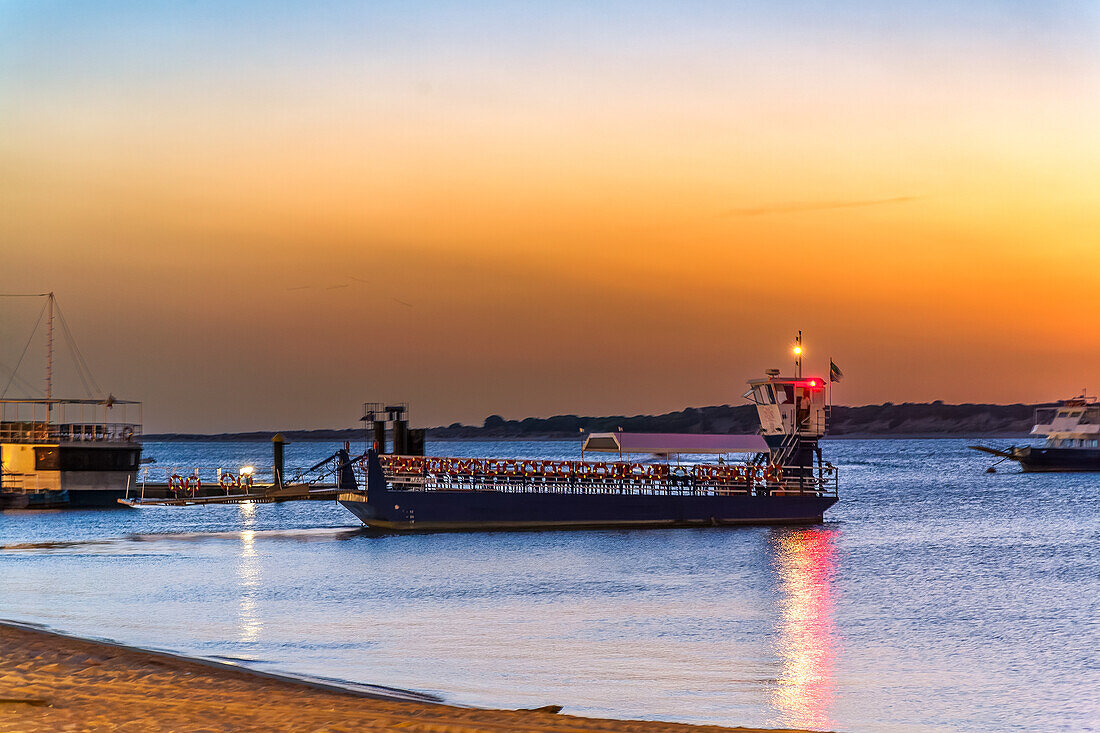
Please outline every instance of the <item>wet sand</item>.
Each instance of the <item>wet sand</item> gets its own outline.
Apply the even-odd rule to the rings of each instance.
[[[218,663],[67,636],[21,625],[0,623],[0,732],[159,731],[217,732],[226,731],[321,731],[399,730],[462,733],[486,731],[529,731],[533,733],[601,731],[643,732],[668,731],[761,731],[756,729],[586,718],[541,711],[477,710],[438,703],[420,695],[386,688],[344,689],[318,681],[298,680]]]

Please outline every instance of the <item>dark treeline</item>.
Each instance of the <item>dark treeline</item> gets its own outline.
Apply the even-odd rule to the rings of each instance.
[[[723,405],[688,409],[659,415],[588,417],[572,415],[507,420],[497,415],[487,417],[481,426],[454,424],[428,429],[428,439],[525,439],[576,438],[583,432],[611,432],[619,429],[628,432],[727,433],[755,433],[759,426],[753,405]],[[1010,405],[972,404],[951,405],[938,402],[891,404],[851,407],[833,406],[829,435],[853,435],[884,436],[903,435],[1023,435],[1031,429],[1034,406],[1019,404]],[[210,435],[188,434],[145,435],[145,440],[229,441],[270,440],[275,432],[256,432]],[[282,431],[287,440],[363,441],[365,433],[363,429],[334,430]]]
[[[573,415],[507,420],[495,415],[486,419],[481,427],[457,425],[433,429],[428,433],[434,438],[500,438],[550,436],[573,437],[582,432],[611,432],[620,429],[627,432],[754,433],[759,427],[754,405],[697,407],[660,415],[586,417]],[[950,405],[938,401],[933,403],[882,404],[854,407],[836,406],[832,408],[829,435],[924,435],[1025,434],[1031,429],[1034,407],[1020,404],[1012,405],[973,404]]]

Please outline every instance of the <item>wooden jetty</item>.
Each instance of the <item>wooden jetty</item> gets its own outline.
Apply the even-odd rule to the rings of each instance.
[[[185,506],[219,504],[268,503],[305,500],[336,500],[340,493],[359,490],[355,476],[360,462],[367,454],[352,457],[350,442],[327,458],[289,478],[284,465],[284,449],[286,440],[280,432],[272,438],[273,461],[270,484],[255,482],[252,465],[228,472],[223,468],[164,468],[168,482],[153,483],[146,481],[134,484],[134,489],[118,500],[121,505],[134,508],[152,506]],[[364,403],[364,420],[368,425],[376,448],[385,453],[388,432],[392,432],[393,453],[423,456],[424,429],[408,429],[408,404],[403,402],[389,403]]]
[[[276,485],[255,485],[243,492],[226,493],[213,489],[208,492],[191,494],[181,493],[171,490],[167,484],[147,484],[143,494],[116,500],[121,505],[136,508],[147,506],[182,506],[216,504],[267,503],[301,500],[335,500],[340,490],[335,484],[286,484],[280,487]]]
[[[283,450],[286,440],[278,433],[273,439],[274,457],[272,474],[275,480],[271,483],[258,483],[254,481],[252,466],[246,467],[234,474],[220,469],[207,469],[208,480],[204,483],[201,469],[193,469],[188,473],[167,468],[165,472],[171,474],[167,483],[140,483],[133,492],[117,500],[120,505],[135,508],[150,506],[184,506],[218,504],[269,503],[304,500],[335,500],[339,492],[354,488],[354,477],[345,477],[343,484],[337,469],[340,465],[349,465],[362,457],[351,458],[348,443],[342,449],[291,479],[285,480]],[[304,480],[310,474],[312,479]]]

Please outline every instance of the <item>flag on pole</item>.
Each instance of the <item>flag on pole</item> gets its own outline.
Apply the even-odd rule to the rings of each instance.
[[[841,381],[844,375],[840,368],[830,358],[830,382],[837,382]]]

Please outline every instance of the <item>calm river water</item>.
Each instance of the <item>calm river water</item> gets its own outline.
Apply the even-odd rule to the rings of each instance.
[[[821,527],[369,536],[338,504],[321,502],[219,507],[0,514],[0,617],[42,623],[63,631],[204,656],[236,658],[258,667],[435,692],[451,702],[502,708],[561,704],[573,714],[860,731],[1088,730],[1100,725],[1100,474],[1024,475],[1011,465],[985,475],[992,459],[955,440],[828,441],[825,454],[841,468],[841,500]],[[270,465],[270,445],[261,443],[146,444],[158,466]],[[432,443],[431,454],[577,458],[578,443]],[[298,443],[287,447],[288,464],[304,466],[332,452],[329,443]]]

